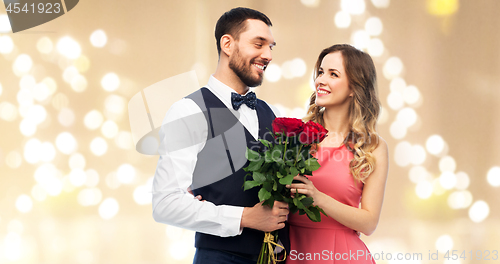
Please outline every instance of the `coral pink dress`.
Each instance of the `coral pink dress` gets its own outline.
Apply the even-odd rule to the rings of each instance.
[[[289,215],[291,250],[286,263],[296,263],[305,264],[312,263],[354,263],[358,264],[375,263],[368,249],[358,236],[355,231],[341,224],[332,218],[321,215],[321,222],[313,222],[305,215],[300,215],[298,213]],[[353,154],[347,149],[345,145],[338,147],[319,147],[316,156],[321,167],[317,170],[313,172],[313,176],[309,177],[317,189],[322,192],[345,204],[355,207],[359,207],[363,187],[363,183],[354,180],[349,170],[349,162],[353,159]]]

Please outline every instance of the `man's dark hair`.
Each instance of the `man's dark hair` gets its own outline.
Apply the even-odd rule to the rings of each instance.
[[[228,34],[232,36],[235,40],[239,40],[239,35],[246,30],[246,23],[243,23],[248,19],[253,19],[260,20],[267,24],[268,26],[272,26],[270,19],[264,14],[256,10],[250,9],[248,8],[238,7],[224,13],[219,19],[216,24],[215,33],[216,43],[219,56],[221,52],[220,40],[223,35]]]

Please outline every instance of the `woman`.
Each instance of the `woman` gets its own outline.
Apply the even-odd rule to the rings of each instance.
[[[306,215],[289,214],[291,250],[286,263],[375,263],[364,243],[359,239],[359,232],[370,236],[377,226],[381,210],[388,171],[388,151],[386,142],[377,134],[375,127],[380,108],[375,89],[376,73],[373,62],[369,55],[349,45],[331,46],[321,52],[315,66],[315,83],[316,91],[311,97],[308,114],[304,119],[320,123],[329,131],[327,138],[318,146],[315,155],[321,166],[310,178],[298,175],[294,178],[302,183],[294,183],[286,187],[293,189],[291,193],[301,193],[313,198],[314,204],[322,208],[328,217],[323,216],[322,221],[317,223],[309,220]]]

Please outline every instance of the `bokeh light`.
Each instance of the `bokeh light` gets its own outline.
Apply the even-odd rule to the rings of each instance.
[[[32,91],[33,97],[36,101],[41,102],[45,100],[49,97],[51,93],[48,86],[44,83],[42,82],[40,83],[35,85],[35,86]]]
[[[446,157],[442,157],[439,162],[439,168],[441,172],[445,172],[449,171],[450,172],[454,172],[456,169],[456,162],[453,157],[449,156],[444,156]]]
[[[128,164],[123,164],[119,166],[119,167],[116,174],[117,178],[120,182],[124,184],[128,184],[132,183],[136,176],[136,170],[132,165]]]
[[[337,27],[340,28],[347,28],[350,26],[351,22],[351,17],[349,13],[344,11],[338,11],[335,16],[334,18],[334,22]]]
[[[37,42],[37,44],[36,46],[38,51],[43,54],[48,54],[52,52],[54,47],[53,43],[50,38],[49,38],[45,36],[45,37],[40,38]]]
[[[412,147],[411,158],[411,163],[415,165],[420,165],[424,163],[426,159],[426,152],[423,146],[419,145],[415,145]]]
[[[396,145],[394,153],[394,157],[397,165],[403,167],[408,166],[411,162],[411,155],[413,147],[409,142],[405,141],[402,141]]]
[[[57,44],[57,48],[58,52],[64,56],[69,59],[77,59],[81,54],[81,48],[79,43],[70,37],[67,36],[60,39]]]
[[[364,0],[341,0],[341,10],[349,13],[353,15],[359,15],[365,12],[366,5]]]
[[[56,154],[56,150],[54,146],[51,142],[42,142],[40,148],[40,153],[43,153],[43,155],[40,155],[40,160],[46,162],[50,162],[54,160]]]
[[[24,157],[27,162],[31,164],[35,164],[35,163],[39,162],[41,154],[41,141],[35,138],[32,138],[28,140],[24,146]]]
[[[86,169],[86,175],[87,173],[85,185],[88,187],[94,187],[98,185],[100,178],[99,179],[99,174],[96,170],[92,169],[88,169],[87,171]]]
[[[1,14],[0,17],[0,33],[10,33],[11,29],[10,22],[8,16],[5,14]]]
[[[30,212],[33,206],[33,203],[31,199],[28,195],[23,194],[19,196],[18,197],[15,204],[17,210],[21,212],[21,213],[25,213]]]
[[[281,67],[275,64],[270,64],[266,69],[265,73],[265,77],[267,81],[272,82],[276,82],[280,80],[281,78]]]
[[[453,209],[462,209],[466,208],[470,206],[473,198],[471,193],[470,192],[465,190],[466,191],[456,191],[451,193],[448,197],[448,205]]]
[[[102,30],[100,29],[93,32],[90,37],[90,41],[91,43],[94,47],[101,48],[105,46],[107,42],[107,36],[105,32]]]
[[[417,120],[417,114],[414,109],[409,107],[405,107],[399,111],[396,118],[397,118],[398,122],[399,122],[404,125],[404,126],[409,127],[415,124]]]
[[[118,126],[115,122],[111,120],[106,120],[108,121],[104,122],[101,128],[101,133],[107,138],[113,138],[117,135],[119,131],[119,127]]]
[[[432,179],[429,173],[424,166],[413,166],[409,171],[409,176],[410,180],[414,183],[418,183],[425,180],[429,180],[428,181],[432,180]]]
[[[145,185],[141,185],[136,187],[133,193],[133,197],[135,202],[140,205],[143,205],[150,204],[152,200],[152,195],[150,185],[149,187]]]
[[[5,158],[5,162],[7,166],[13,169],[19,168],[21,166],[22,162],[22,158],[21,154],[17,151],[12,151],[8,153]]]
[[[421,181],[416,185],[415,189],[416,195],[421,199],[427,199],[430,197],[431,197],[433,190],[433,186],[431,182],[427,181]]]
[[[403,68],[403,64],[401,60],[397,57],[390,57],[386,62],[384,65],[383,69],[383,73],[385,77],[389,80],[399,76],[402,72]]]
[[[434,155],[438,155],[443,152],[443,151],[445,147],[445,143],[442,137],[438,135],[433,135],[429,137],[426,142],[426,148],[428,152]]]
[[[84,156],[80,153],[74,153],[69,156],[68,164],[70,169],[84,169],[86,165],[86,160]]]
[[[375,7],[380,8],[385,8],[389,7],[390,3],[390,0],[371,0],[372,3]]]
[[[420,93],[417,87],[413,85],[408,85],[410,86],[405,87],[402,92],[404,100],[408,105],[413,105],[417,103],[421,98],[421,97]]]
[[[37,125],[32,120],[26,119],[24,119],[20,122],[19,127],[21,134],[27,137],[33,136],[36,133],[37,129]]]
[[[113,73],[108,73],[103,77],[101,81],[101,85],[105,91],[111,92],[117,90],[120,85],[120,80],[117,74]]]
[[[16,106],[9,102],[1,102],[0,105],[0,118],[6,121],[15,121],[18,115],[17,107]]]
[[[365,21],[365,31],[371,36],[377,36],[381,34],[383,30],[383,25],[381,21],[378,17],[371,17]]]
[[[444,254],[446,252],[452,249],[453,247],[453,240],[450,235],[444,234],[446,235],[440,235],[442,236],[438,237],[435,244],[436,248],[439,252]]]
[[[463,190],[467,189],[470,183],[470,179],[467,173],[463,172],[458,172],[455,174],[457,181],[455,188],[458,190]]]
[[[58,120],[61,125],[65,127],[69,127],[73,125],[75,120],[75,114],[73,110],[65,107],[60,110],[58,116]]]
[[[384,45],[382,41],[380,39],[376,38],[371,38],[368,44],[367,50],[369,54],[373,57],[380,57],[384,52]]]
[[[74,152],[77,148],[77,142],[73,135],[71,133],[67,132],[61,132],[56,138],[56,145],[57,149],[63,153],[68,155]]]
[[[387,102],[390,108],[394,110],[397,110],[403,107],[404,105],[404,100],[403,96],[400,92],[394,91],[392,92],[390,92],[387,98]]]
[[[490,169],[487,174],[487,181],[491,186],[496,187],[500,186],[500,167],[495,166]]]
[[[14,44],[11,37],[3,35],[5,36],[0,36],[0,53],[4,54],[8,54],[12,52],[14,48]]]
[[[427,0],[426,2],[427,10],[430,14],[438,16],[448,16],[453,14],[457,12],[459,8],[459,0]]]
[[[108,147],[107,143],[104,139],[100,137],[97,137],[93,139],[90,144],[90,149],[93,154],[97,156],[101,156],[105,154],[107,151]]]
[[[73,186],[78,187],[82,186],[85,184],[87,175],[83,170],[83,169],[78,168],[76,169],[72,169],[69,175],[69,181]]]
[[[30,56],[26,54],[20,54],[15,60],[13,66],[13,68],[15,72],[26,73],[30,71],[33,65],[33,62]]]
[[[84,118],[84,126],[91,130],[94,130],[100,127],[104,119],[102,114],[99,111],[94,109],[87,113]]]
[[[393,122],[390,127],[390,133],[393,138],[397,139],[401,139],[405,137],[407,133],[407,126],[403,123],[397,120]]]
[[[101,217],[106,220],[113,218],[118,212],[119,210],[119,205],[116,199],[112,198],[106,198],[99,206],[98,212]]]
[[[439,182],[442,187],[447,190],[454,188],[457,182],[456,176],[453,172],[449,171],[446,171],[442,173],[439,178]]]
[[[469,209],[469,217],[473,222],[478,223],[479,223],[485,220],[488,216],[490,211],[489,206],[485,201],[479,200],[475,202],[474,202],[472,206]]]
[[[357,30],[359,31],[355,31],[351,36],[351,44],[356,47],[356,48],[361,50],[365,49],[369,46],[370,38],[369,34],[364,30]]]
[[[86,188],[81,190],[78,194],[77,199],[79,204],[83,206],[91,206],[96,205],[100,203],[102,199],[102,193],[100,189],[96,188]]]
[[[88,85],[87,80],[84,76],[80,75],[76,75],[75,77],[71,79],[70,84],[72,89],[76,92],[80,93],[86,90]]]

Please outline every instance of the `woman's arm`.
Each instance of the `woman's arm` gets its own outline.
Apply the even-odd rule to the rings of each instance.
[[[299,193],[305,194],[309,197],[313,197],[314,204],[323,209],[328,216],[333,218],[340,223],[350,228],[361,232],[367,235],[371,235],[376,229],[379,219],[381,211],[388,172],[388,150],[387,143],[380,137],[379,145],[373,152],[376,161],[374,170],[367,179],[364,186],[362,194],[361,204],[360,208],[353,207],[342,203],[316,189],[312,182],[303,176],[297,176],[293,179],[300,180],[305,184],[292,184],[290,187],[294,192],[296,188]]]

